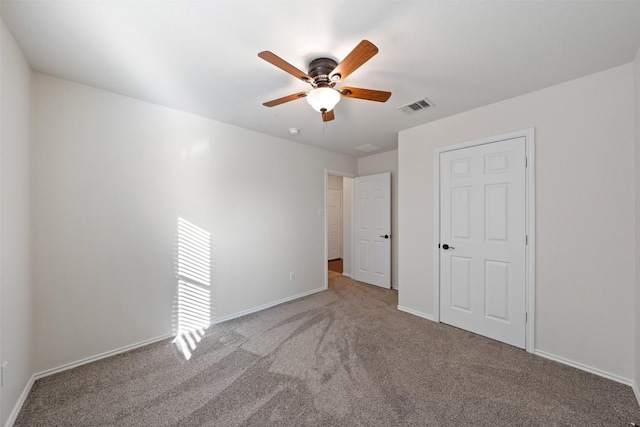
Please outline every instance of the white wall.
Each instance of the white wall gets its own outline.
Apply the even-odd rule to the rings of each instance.
[[[35,120],[33,154],[34,158],[35,310],[35,371],[40,371],[171,332],[175,293],[174,252],[177,217],[183,217],[211,233],[212,251],[212,319],[218,318],[323,287],[325,271],[323,218],[317,211],[324,208],[324,168],[356,173],[355,159],[62,80],[34,72]],[[295,280],[289,281],[289,271],[295,272]]]
[[[0,37],[1,84],[0,127],[0,321],[0,363],[8,361],[7,383],[1,390],[0,425],[4,425],[20,397],[32,374],[31,356],[32,352],[32,318],[30,260],[30,171],[31,105],[31,70],[5,23],[1,20]]]
[[[635,256],[635,331],[635,366],[634,377],[636,397],[640,405],[640,47],[636,54],[633,65],[634,75],[634,101],[635,145],[635,237],[636,235],[635,247],[636,251]]]
[[[400,305],[427,314],[433,314],[434,298],[433,259],[437,243],[434,236],[433,182],[434,148],[533,127],[536,133],[536,278],[536,348],[541,351],[592,367],[629,381],[633,374],[634,192],[633,86],[632,64],[616,68],[440,120],[401,132],[399,136],[399,168],[402,172],[399,183],[400,267]]]
[[[376,154],[358,159],[358,175],[362,176],[386,172],[391,172],[391,247],[391,280],[392,288],[398,289],[399,282],[398,278],[399,264],[398,251],[399,245],[398,222],[398,149],[384,153]]]

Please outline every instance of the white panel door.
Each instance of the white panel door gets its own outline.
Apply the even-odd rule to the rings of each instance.
[[[519,347],[524,349],[526,336],[526,264],[525,169],[526,165],[525,142],[524,137],[440,153],[440,320],[445,323]]]
[[[328,260],[333,260],[342,258],[342,243],[343,239],[342,224],[342,190],[340,189],[329,188],[327,191],[327,209],[328,231]]]
[[[391,285],[390,275],[391,257],[390,215],[391,209],[390,184],[390,172],[354,178],[355,195],[355,206],[354,210],[355,216],[355,279],[359,281],[390,289]]]

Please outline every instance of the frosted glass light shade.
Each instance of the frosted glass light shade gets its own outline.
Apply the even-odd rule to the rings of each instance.
[[[340,100],[340,93],[332,88],[326,87],[321,87],[312,90],[308,93],[306,98],[308,102],[316,111],[320,112],[324,109],[326,112],[331,111]]]

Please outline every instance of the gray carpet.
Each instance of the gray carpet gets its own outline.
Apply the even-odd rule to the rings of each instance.
[[[210,328],[187,362],[168,340],[36,381],[15,426],[454,426],[628,426],[631,421],[640,422],[640,410],[629,387],[530,354],[510,346],[397,311],[397,293],[361,284],[332,272],[329,290]]]

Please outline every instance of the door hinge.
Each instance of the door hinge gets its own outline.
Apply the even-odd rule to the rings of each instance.
[[[528,167],[528,157],[525,157],[525,168]]]
[[[525,235],[525,245],[528,245],[528,235]]]
[[[525,312],[525,323],[528,323],[528,313]]]

